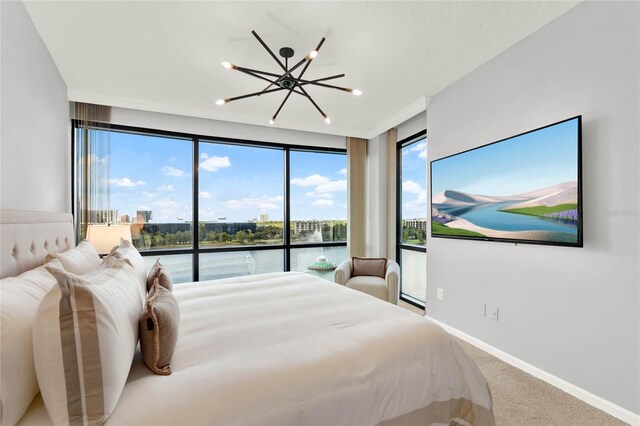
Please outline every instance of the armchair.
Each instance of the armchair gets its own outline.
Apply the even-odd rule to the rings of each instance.
[[[337,267],[334,273],[334,281],[339,284],[368,294],[393,304],[398,304],[398,292],[400,276],[400,267],[395,261],[387,259],[357,258],[352,258],[344,261]],[[373,275],[364,275],[359,272],[372,270],[370,261],[386,260],[386,267],[383,263],[384,268],[375,268],[379,274]],[[356,263],[356,270],[354,274],[354,260]],[[362,266],[366,266],[364,270]]]

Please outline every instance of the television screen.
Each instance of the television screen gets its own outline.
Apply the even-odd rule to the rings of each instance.
[[[581,146],[581,115],[563,121],[431,162],[430,167],[432,237],[457,238],[522,243],[558,245],[582,247]]]

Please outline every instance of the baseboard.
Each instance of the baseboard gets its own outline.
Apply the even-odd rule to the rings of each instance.
[[[451,334],[513,366],[530,374],[535,377],[544,381],[560,389],[584,402],[609,414],[633,426],[640,426],[640,415],[632,412],[564,380],[505,352],[486,343],[476,338],[438,321],[432,318],[428,319],[439,325]]]

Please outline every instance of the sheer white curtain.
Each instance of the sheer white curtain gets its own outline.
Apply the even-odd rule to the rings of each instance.
[[[110,210],[110,152],[109,131],[95,128],[96,123],[109,123],[111,118],[111,107],[76,102],[74,114],[78,124],[75,130],[76,196],[76,220],[78,227],[78,241],[85,239],[87,226],[91,223],[117,223],[117,212]]]

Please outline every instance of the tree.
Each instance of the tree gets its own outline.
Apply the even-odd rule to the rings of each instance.
[[[238,243],[243,244],[245,243],[246,235],[247,234],[243,231],[241,230],[237,232],[235,237],[238,242]]]

